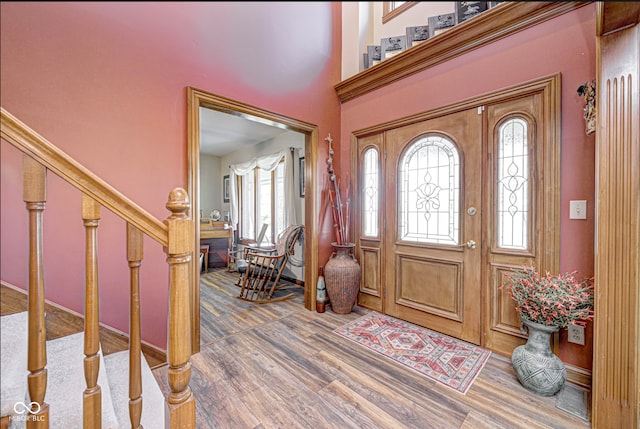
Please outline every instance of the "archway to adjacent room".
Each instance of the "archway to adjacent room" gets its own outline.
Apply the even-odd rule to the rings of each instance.
[[[200,225],[198,220],[200,212],[200,166],[201,126],[200,109],[204,108],[230,115],[229,118],[240,118],[304,134],[304,185],[305,189],[304,212],[305,235],[304,240],[304,259],[305,309],[314,310],[315,287],[313,274],[318,271],[317,253],[311,250],[317,248],[318,240],[318,208],[315,182],[318,146],[318,131],[317,126],[268,111],[230,99],[190,87],[187,87],[187,98],[188,142],[187,146],[188,178],[188,191],[192,202],[190,216],[195,220],[194,249],[199,248],[200,236]],[[200,349],[200,274],[198,257],[193,257],[190,266],[190,298],[192,321],[192,353],[197,353]]]

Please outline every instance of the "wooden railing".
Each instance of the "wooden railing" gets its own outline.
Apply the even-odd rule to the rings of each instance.
[[[49,170],[82,192],[82,213],[86,234],[86,261],[84,353],[84,365],[86,384],[83,403],[84,428],[100,428],[102,419],[101,387],[97,384],[100,360],[99,338],[97,238],[101,206],[105,207],[127,222],[127,259],[130,269],[130,343],[129,409],[132,428],[140,428],[142,405],[139,270],[143,256],[143,234],[147,235],[162,245],[165,250],[169,267],[169,300],[167,356],[168,366],[168,381],[171,391],[166,400],[166,426],[172,428],[195,428],[195,400],[189,385],[191,374],[191,346],[189,292],[189,263],[193,255],[193,222],[187,215],[190,204],[187,192],[180,188],[171,190],[166,206],[172,214],[162,223],[143,209],[64,153],[4,109],[0,108],[0,136],[23,153],[24,199],[29,215],[28,354],[28,388],[33,407],[27,423],[28,428],[49,428],[49,406],[44,402],[47,386],[46,333],[44,313],[45,295],[42,245],[43,235],[42,215],[46,202],[46,178]]]

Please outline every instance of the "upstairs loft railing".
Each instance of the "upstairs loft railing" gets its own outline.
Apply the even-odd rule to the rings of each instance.
[[[32,407],[27,423],[27,429],[49,427],[49,406],[44,402],[47,385],[46,332],[44,313],[45,294],[43,256],[43,226],[42,217],[46,201],[46,177],[49,170],[82,192],[82,217],[86,233],[86,272],[85,297],[84,364],[86,387],[83,396],[83,428],[100,428],[102,420],[101,411],[101,388],[97,383],[99,368],[99,323],[97,238],[101,206],[105,207],[127,222],[127,259],[130,269],[130,277],[129,406],[132,429],[141,427],[142,402],[139,273],[143,252],[143,233],[163,245],[169,266],[169,298],[167,359],[168,367],[168,381],[171,391],[166,399],[165,414],[165,426],[172,428],[195,428],[195,399],[189,386],[191,374],[191,348],[188,267],[193,254],[193,221],[186,216],[190,204],[187,192],[180,188],[171,190],[166,206],[172,214],[163,222],[158,220],[56,147],[4,109],[0,108],[0,136],[23,153],[23,194],[29,218],[28,345],[28,389]]]

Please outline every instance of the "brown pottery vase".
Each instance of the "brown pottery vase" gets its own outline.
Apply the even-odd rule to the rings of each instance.
[[[355,244],[351,243],[340,245],[336,243],[332,243],[334,251],[331,257],[325,266],[324,271],[326,290],[332,309],[335,313],[342,314],[347,314],[351,312],[353,306],[356,302],[360,286],[361,268],[354,256],[353,251]]]

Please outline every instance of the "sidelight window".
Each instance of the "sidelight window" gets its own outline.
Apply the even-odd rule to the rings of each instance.
[[[498,247],[506,249],[527,249],[529,241],[528,233],[529,229],[529,182],[530,176],[527,134],[527,122],[521,118],[511,118],[500,126],[498,132],[497,181],[497,235],[496,240]]]
[[[363,173],[363,186],[362,211],[363,235],[376,238],[379,234],[379,157],[377,148],[369,148],[364,152]]]

